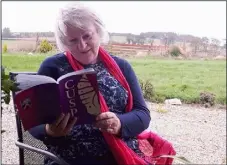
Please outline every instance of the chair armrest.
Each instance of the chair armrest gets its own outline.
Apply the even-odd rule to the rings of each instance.
[[[55,155],[52,153],[45,150],[34,147],[17,141],[15,143],[17,147],[21,148],[22,149],[26,149],[31,151],[34,152],[44,155],[48,157],[53,160],[59,164],[70,165],[63,160],[59,158]]]
[[[175,159],[179,161],[184,164],[194,164],[185,158],[186,157],[181,156],[167,155],[159,155],[161,156],[157,156],[153,158],[170,158]]]

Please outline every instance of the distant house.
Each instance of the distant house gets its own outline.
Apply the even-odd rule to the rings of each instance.
[[[119,43],[124,44],[128,43],[128,42],[127,38],[128,34],[120,33],[113,33],[111,34],[110,35],[110,42],[115,43]]]
[[[153,46],[163,46],[162,41],[159,39],[154,39],[153,42]]]
[[[129,41],[127,41],[127,36],[117,36],[113,35],[115,36],[110,36],[110,41],[113,42],[124,44],[125,44]]]
[[[152,41],[153,40],[149,37],[146,37],[144,41],[144,45],[150,45]]]
[[[12,32],[12,37],[15,38],[20,37],[20,33],[16,32],[14,32],[13,34]]]
[[[145,37],[144,45],[151,45],[151,42],[153,46],[161,46],[159,45],[163,46],[163,44],[161,40],[159,39],[154,39],[147,37],[146,39]]]

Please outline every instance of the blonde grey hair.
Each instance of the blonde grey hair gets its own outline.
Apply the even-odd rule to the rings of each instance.
[[[56,22],[55,33],[55,37],[57,46],[60,51],[66,51],[67,47],[65,39],[66,35],[65,30],[66,25],[69,26],[83,29],[90,24],[94,25],[97,31],[100,38],[100,43],[104,43],[108,42],[109,38],[108,33],[105,29],[105,27],[102,21],[98,16],[93,10],[78,2],[74,3],[71,3],[60,9]]]

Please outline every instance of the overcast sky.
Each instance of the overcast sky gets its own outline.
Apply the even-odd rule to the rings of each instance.
[[[165,2],[162,1],[158,2],[151,1],[141,2],[136,1],[126,2],[115,1],[103,2],[94,2],[83,2],[95,9],[98,14],[100,15],[104,22],[108,31],[110,32],[131,33],[138,34],[141,32],[147,32],[151,31],[156,32],[175,32],[179,34],[190,34],[201,37],[206,36],[210,38],[213,37],[220,39],[226,38],[226,2],[222,1],[216,2],[215,1],[211,2],[173,2],[169,1]],[[20,32],[53,31],[56,14],[60,6],[61,7],[68,3],[64,1],[49,2],[39,1],[32,2],[18,1],[2,1],[2,27],[9,27],[14,32]]]

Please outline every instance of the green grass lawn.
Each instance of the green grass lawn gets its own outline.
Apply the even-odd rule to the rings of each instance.
[[[17,42],[15,41],[17,40],[2,40],[2,47],[5,43],[7,45],[13,43]]]
[[[204,61],[196,60],[198,61],[186,60],[175,60],[144,58],[137,59],[127,59],[132,65],[139,79],[146,80],[150,80],[154,87],[156,93],[160,96],[166,98],[180,98],[183,102],[188,103],[194,103],[198,102],[200,92],[205,91],[214,93],[216,96],[216,103],[226,104],[226,61]],[[2,60],[2,64],[8,68],[7,71],[37,71],[41,62],[48,56],[52,54],[43,55],[41,54],[33,55],[11,54],[3,54]]]
[[[44,59],[50,55],[44,54],[26,55],[24,55],[20,53],[15,53],[13,54],[3,54],[2,57],[2,65],[6,67],[6,72],[9,71],[37,71],[39,67],[39,66]]]

